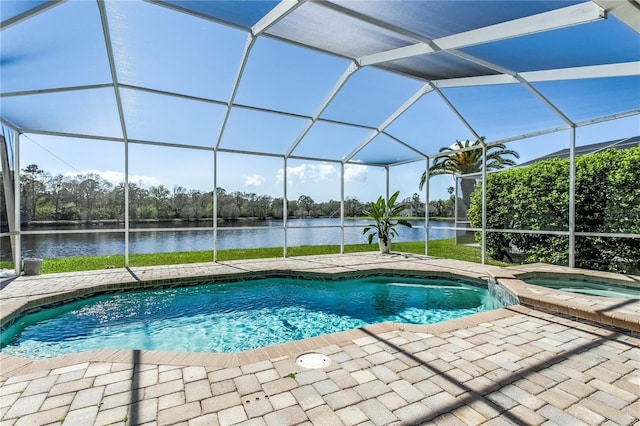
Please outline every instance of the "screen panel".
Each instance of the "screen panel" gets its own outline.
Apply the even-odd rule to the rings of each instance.
[[[234,107],[231,112],[219,148],[226,149],[255,152],[285,154],[309,121],[303,118],[281,114],[270,113]]]
[[[3,28],[0,55],[2,67],[2,93],[21,91],[49,89],[108,83],[112,81],[99,12],[95,2],[66,2],[38,14],[17,25]],[[38,2],[9,2],[3,1],[1,9],[4,16],[5,9],[13,9],[12,5],[32,5]]]
[[[348,65],[347,61],[321,53],[269,38],[258,38],[250,53],[235,100],[237,104],[250,105],[273,110],[311,116],[319,107]]]
[[[27,133],[31,131],[56,132],[83,135],[122,138],[122,127],[120,121],[114,92],[112,88],[101,88],[103,89],[79,90],[14,96],[2,98],[2,117]]]
[[[219,104],[128,89],[121,89],[125,120],[129,139],[147,141],[152,141],[199,146],[214,147],[225,115],[226,107]],[[178,115],[176,111],[182,111]]]
[[[126,2],[106,2],[114,59],[119,83],[223,101],[229,99],[241,59],[246,37],[246,33],[183,13],[177,13],[169,9],[145,2],[124,1]]]

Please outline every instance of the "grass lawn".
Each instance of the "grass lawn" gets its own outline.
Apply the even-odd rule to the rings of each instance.
[[[40,274],[104,269],[109,268],[121,268],[125,266],[124,255],[114,255],[110,256],[94,256],[44,259]],[[131,267],[209,262],[213,261],[213,251],[198,251],[196,252],[184,252],[145,254],[133,254],[129,256],[129,263]],[[480,248],[454,244],[456,239],[452,239],[434,240],[429,243],[429,256],[461,260],[480,263]],[[221,250],[217,252],[217,261],[282,257],[283,251],[282,247],[268,248]],[[328,254],[338,254],[340,250],[340,245],[324,245],[322,246],[310,246],[288,247],[287,253],[288,257]],[[392,251],[420,254],[424,254],[424,242],[393,242]],[[377,244],[358,244],[354,245],[345,245],[345,253],[369,252],[378,250]],[[13,264],[8,261],[0,261],[0,267],[6,269],[13,269]],[[507,265],[488,258],[487,264],[498,265]]]

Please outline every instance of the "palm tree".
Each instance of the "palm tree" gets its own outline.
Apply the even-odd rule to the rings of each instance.
[[[429,170],[430,177],[444,174],[461,175],[477,173],[482,170],[482,144],[484,141],[484,137],[472,143],[468,140],[464,141],[458,141],[450,147],[442,147],[439,152],[448,152],[448,155],[435,158]],[[487,156],[486,163],[487,171],[492,170],[496,170],[515,165],[515,161],[504,156],[512,156],[519,159],[519,154],[515,151],[506,149],[505,144],[497,144],[487,148]],[[475,185],[475,180],[471,179],[461,179],[461,187],[464,204],[468,208],[470,204],[470,197]],[[421,177],[419,185],[421,191],[426,181],[426,172],[424,172]],[[477,149],[462,151],[464,148],[477,147]]]

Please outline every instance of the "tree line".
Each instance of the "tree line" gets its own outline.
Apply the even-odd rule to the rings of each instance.
[[[22,168],[20,178],[22,223],[38,221],[123,221],[125,217],[125,183],[112,184],[97,173],[78,174],[74,176],[53,175],[34,164]],[[145,187],[139,183],[129,182],[129,220],[177,220],[193,221],[213,218],[213,192],[185,188],[179,185],[169,189],[163,185]],[[283,198],[238,191],[228,192],[223,188],[217,188],[217,217],[224,220],[236,220],[242,218],[264,219],[268,218],[283,219]],[[340,217],[340,201],[315,202],[310,196],[302,195],[296,200],[289,200],[287,205],[288,217],[302,218],[315,217]],[[450,190],[450,199],[438,200],[430,202],[430,215],[452,217],[454,201]],[[368,204],[353,197],[345,199],[344,207],[346,217],[361,216]],[[416,193],[402,201],[410,207],[410,213],[417,216],[424,214],[424,203]],[[2,216],[6,218],[5,202],[2,202]],[[0,191],[4,191],[4,186],[0,184]]]

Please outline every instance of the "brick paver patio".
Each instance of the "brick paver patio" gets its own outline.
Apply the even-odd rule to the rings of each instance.
[[[519,305],[428,326],[383,324],[239,354],[172,353],[148,351],[105,350],[37,361],[33,361],[2,355],[0,370],[0,417],[2,425],[107,425],[111,424],[160,425],[266,425],[386,425],[423,424],[474,425],[483,424],[632,425],[640,423],[640,334],[630,329],[616,328]],[[476,277],[497,276],[506,272],[480,265],[415,256],[379,256],[370,254],[259,261],[118,270],[19,278],[0,290],[2,315],[35,298],[56,299],[63,292],[131,281],[131,275],[152,280],[270,270],[340,272],[367,269],[436,271]],[[327,355],[332,363],[322,369],[303,369],[294,362],[297,355],[312,351]],[[638,303],[625,304],[624,317],[633,322]]]

